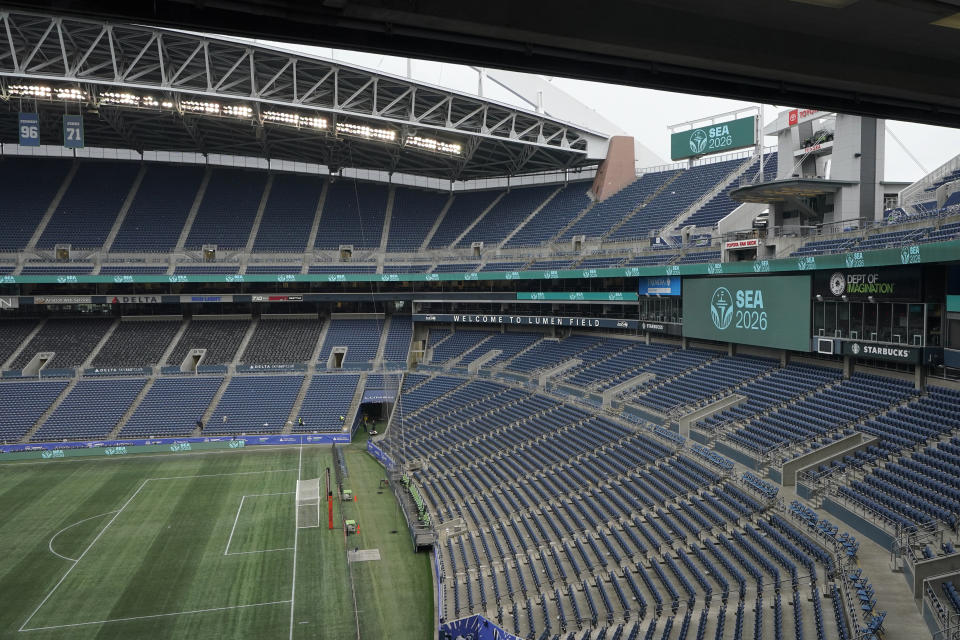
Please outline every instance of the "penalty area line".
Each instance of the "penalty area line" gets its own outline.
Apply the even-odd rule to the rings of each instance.
[[[134,499],[150,480],[144,480],[126,502],[116,511],[112,517],[73,563],[51,590],[34,610],[17,631],[23,631],[26,626],[70,574],[77,565],[103,535],[110,526]]]
[[[52,546],[53,541],[61,534],[70,529],[82,523],[114,513],[116,513],[116,510],[107,512],[89,517],[75,522],[60,530],[51,537],[48,543],[49,550],[55,555],[61,558],[75,563],[79,559],[70,558],[56,552]]]
[[[267,606],[281,604],[290,604],[289,600],[285,601],[279,601],[212,608],[139,616],[77,623],[28,628],[21,628],[19,632],[50,630],[122,622],[195,614],[247,608]]]

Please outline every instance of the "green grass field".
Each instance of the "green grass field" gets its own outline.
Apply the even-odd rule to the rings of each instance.
[[[384,471],[357,443],[345,449],[349,475],[345,485],[355,491],[357,502],[335,504],[335,530],[328,530],[325,503],[321,513],[321,528],[295,528],[295,491],[298,475],[304,479],[322,477],[334,461],[329,447],[250,448],[242,450],[118,458],[80,458],[0,465],[0,637],[26,640],[108,638],[326,638],[338,640],[389,638],[420,640],[433,636],[433,598],[429,555],[415,553],[391,491],[377,491]],[[347,547],[380,550],[381,560],[347,564]],[[341,517],[358,520],[361,534],[346,538],[340,528]]]

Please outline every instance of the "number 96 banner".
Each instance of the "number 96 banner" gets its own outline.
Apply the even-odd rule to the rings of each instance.
[[[810,350],[811,284],[809,275],[796,276],[767,276],[683,279],[683,336],[801,351]]]
[[[39,118],[37,113],[31,113],[21,112],[19,115],[19,142],[20,146],[36,147],[40,145],[39,136]]]
[[[84,135],[82,115],[63,115],[63,129],[64,137],[63,146],[67,148],[84,148]]]

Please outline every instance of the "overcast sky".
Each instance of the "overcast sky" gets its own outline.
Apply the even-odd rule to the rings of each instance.
[[[744,102],[554,77],[551,82],[623,129],[658,155],[669,161],[669,138],[668,125],[731,111],[751,104]],[[914,181],[960,153],[960,130],[889,120],[887,126],[885,179],[893,181]],[[411,62],[412,77],[417,80],[471,93],[477,93],[477,73],[468,67],[420,60]],[[291,45],[282,46],[340,60],[397,75],[407,75],[407,59],[366,53]],[[492,82],[487,82],[485,97],[529,108],[517,98]],[[765,113],[767,122],[774,120],[779,111],[803,105],[768,105]],[[892,136],[902,141],[910,153],[906,152]],[[773,145],[776,138],[768,137],[764,144]]]

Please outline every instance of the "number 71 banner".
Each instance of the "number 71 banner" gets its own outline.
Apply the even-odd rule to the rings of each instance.
[[[63,122],[64,140],[63,145],[67,148],[84,148],[84,135],[82,115],[63,115]]]

